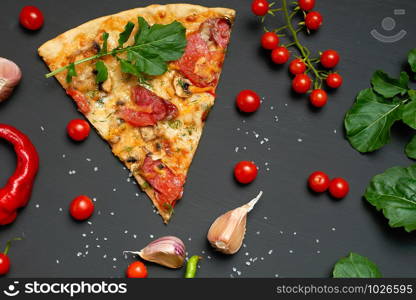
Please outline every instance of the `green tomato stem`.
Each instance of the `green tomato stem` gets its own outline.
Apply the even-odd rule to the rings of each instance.
[[[299,10],[296,10],[289,15],[287,4],[287,0],[282,0],[282,6],[285,18],[287,25],[287,27],[291,33],[294,41],[294,44],[298,49],[302,56],[304,60],[304,61],[309,69],[312,70],[315,75],[316,79],[314,82],[314,87],[315,89],[321,87],[322,83],[322,78],[309,57],[310,53],[309,49],[308,49],[301,44],[298,38],[297,33],[303,28],[301,27],[296,30],[294,28],[292,23],[292,19],[298,11]]]
[[[7,241],[5,249],[3,252],[3,254],[7,255],[9,250],[11,246],[12,241],[22,240],[22,238],[16,237],[18,238],[14,238],[8,241]]]

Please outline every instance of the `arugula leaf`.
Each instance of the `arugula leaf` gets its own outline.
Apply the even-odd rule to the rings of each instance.
[[[127,50],[127,60],[130,64],[129,73],[133,74],[132,68],[136,69],[133,73],[145,73],[154,76],[161,75],[167,71],[167,62],[178,59],[183,55],[186,44],[185,29],[182,24],[176,21],[167,25],[155,24],[150,27],[143,17],[138,17],[139,29],[135,36],[135,43],[131,48]]]
[[[101,51],[95,55],[77,61],[72,64],[61,67],[47,74],[46,78],[53,76],[65,70],[69,70],[67,78],[68,82],[72,79],[72,76],[76,76],[75,65],[98,59],[104,56],[111,55],[115,57],[120,63],[122,71],[136,76],[140,79],[147,75],[155,76],[163,74],[167,71],[167,62],[179,59],[184,53],[187,41],[186,38],[186,29],[182,24],[176,21],[166,25],[156,24],[150,26],[142,17],[138,17],[139,28],[134,37],[134,44],[123,48],[124,44],[128,41],[135,25],[130,21],[125,26],[124,31],[119,34],[118,47],[110,51],[107,48],[108,33],[103,33],[103,46]],[[122,53],[126,53],[128,57],[118,57]]]
[[[135,25],[131,22],[129,21],[125,26],[124,31],[119,34],[118,44],[118,48],[122,48],[124,44],[129,38]]]
[[[69,83],[72,81],[72,77],[76,77],[77,75],[76,68],[75,70],[75,65],[76,64],[73,63],[69,64],[67,73],[66,78],[66,82]]]
[[[355,253],[350,253],[348,257],[341,258],[335,265],[333,271],[333,277],[336,278],[381,278],[382,276],[377,266],[367,258]]]
[[[416,159],[416,134],[407,145],[405,149],[405,152],[408,157],[414,159]]]
[[[389,226],[394,228],[399,227],[403,227],[408,233],[416,229],[416,164],[407,168],[401,167],[394,167],[387,170],[384,173],[374,176],[367,188],[364,196],[369,203],[376,207],[377,210],[382,211],[384,215],[389,221]]]
[[[103,44],[99,52],[99,54],[103,54],[107,52],[108,46],[108,42],[109,34],[106,32],[104,32],[102,36],[103,42]]]
[[[108,76],[108,71],[106,66],[104,62],[100,60],[98,61],[97,61],[95,66],[97,73],[96,77],[96,81],[97,83],[101,83],[107,80]]]
[[[120,58],[118,58],[118,60],[120,63],[121,68],[122,72],[131,74],[135,76],[139,77],[141,76],[140,71],[138,71],[136,67],[128,61],[124,59]]]
[[[412,49],[409,53],[408,58],[408,62],[412,70],[412,71],[416,73],[416,48],[414,49]]]
[[[377,94],[371,89],[367,89],[360,92],[354,105],[347,113],[345,117],[344,123],[348,140],[355,149],[361,152],[369,152],[377,150],[389,142],[390,138],[390,130],[392,126],[400,117],[402,102],[387,102],[384,98]]]
[[[416,129],[416,90],[409,90],[408,94],[410,98],[411,101],[404,105],[402,109],[402,118],[403,122],[414,129]]]
[[[381,95],[387,98],[391,98],[399,94],[403,95],[408,92],[409,75],[405,72],[401,72],[399,80],[389,77],[385,72],[378,70],[374,74],[371,80],[374,90]]]

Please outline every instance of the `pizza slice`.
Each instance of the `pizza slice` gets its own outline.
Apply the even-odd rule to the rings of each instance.
[[[158,210],[166,224],[171,218],[175,204],[182,196],[188,170],[198,145],[206,118],[215,101],[215,93],[230,37],[231,28],[235,14],[234,10],[223,8],[210,8],[186,4],[154,5],[143,8],[137,8],[93,20],[66,32],[42,45],[38,51],[51,71],[48,76],[55,76],[82,113],[109,144],[113,152],[127,167]]]

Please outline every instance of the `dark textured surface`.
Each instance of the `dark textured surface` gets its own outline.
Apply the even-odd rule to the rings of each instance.
[[[13,237],[24,235],[26,240],[14,243],[11,253],[13,268],[10,276],[79,277],[120,277],[131,258],[123,259],[122,250],[138,250],[150,241],[152,236],[175,235],[183,239],[190,255],[199,254],[204,256],[198,277],[230,277],[234,267],[246,277],[327,277],[337,259],[353,251],[369,257],[377,263],[385,277],[416,276],[416,266],[413,262],[416,249],[415,235],[406,233],[401,229],[389,229],[386,220],[361,198],[370,177],[392,166],[412,164],[403,153],[404,146],[412,133],[402,125],[394,126],[392,143],[374,154],[361,156],[345,141],[342,124],[343,117],[358,91],[368,86],[372,72],[379,68],[396,75],[405,61],[408,50],[414,47],[416,2],[409,0],[317,0],[317,8],[325,16],[325,24],[319,32],[309,37],[300,37],[315,51],[329,48],[338,49],[343,59],[338,69],[344,76],[345,84],[339,91],[330,94],[329,104],[319,113],[308,106],[306,97],[296,97],[290,91],[290,81],[285,67],[279,68],[270,64],[266,53],[258,47],[261,27],[250,12],[250,0],[207,1],[188,1],[208,6],[226,6],[238,10],[228,57],[225,64],[215,107],[211,114],[190,172],[183,199],[177,206],[172,222],[166,227],[152,210],[150,202],[137,186],[127,181],[128,173],[113,155],[107,145],[94,133],[82,144],[74,144],[66,137],[65,126],[69,120],[80,117],[71,101],[54,79],[43,79],[46,68],[35,51],[42,43],[65,31],[93,18],[152,3],[148,1],[109,0],[93,1],[70,0],[17,1],[3,0],[0,12],[0,56],[12,59],[23,68],[24,79],[9,102],[0,104],[0,121],[14,125],[28,134],[36,145],[41,156],[41,166],[30,204],[22,210],[15,224],[0,229],[0,244]],[[224,257],[211,250],[205,237],[209,225],[218,215],[251,199],[260,190],[264,190],[264,196],[250,215],[244,249],[234,256]],[[342,176],[349,180],[351,187],[350,195],[342,201],[331,200],[326,194],[317,196],[310,193],[305,184],[308,174],[317,169],[325,170],[332,176]],[[92,224],[75,222],[69,217],[67,208],[71,199],[80,194],[86,194],[97,199]],[[46,23],[40,32],[28,33],[18,26],[18,14],[22,6],[29,3],[37,5],[45,13]],[[254,89],[264,96],[263,105],[257,113],[249,117],[239,114],[234,107],[234,98],[238,91],[246,88]],[[253,184],[243,187],[236,184],[232,177],[232,167],[238,160],[255,160],[260,168],[259,176]],[[403,29],[409,33],[401,41],[391,44],[381,43],[370,36],[373,27],[386,34],[381,27],[381,20],[388,16],[394,17],[398,23],[393,33]],[[11,148],[1,141],[0,160],[1,164],[0,185],[4,184],[14,168],[15,159]],[[173,271],[149,263],[150,277],[182,277],[182,271]],[[393,16],[393,9],[406,9],[406,16]],[[256,257],[256,261],[247,266],[246,261]],[[69,175],[69,170],[76,170],[75,175]],[[265,137],[270,140],[262,144]]]

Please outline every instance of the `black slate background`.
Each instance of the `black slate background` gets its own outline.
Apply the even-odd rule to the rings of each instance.
[[[124,259],[122,250],[139,250],[151,240],[151,236],[176,235],[184,240],[190,255],[199,254],[204,257],[198,277],[239,277],[232,267],[241,272],[240,277],[329,277],[334,262],[351,251],[367,256],[377,263],[385,277],[410,277],[416,275],[416,266],[413,262],[416,249],[415,234],[406,233],[401,229],[390,229],[385,219],[361,198],[371,177],[394,165],[408,166],[412,163],[403,153],[404,146],[411,136],[411,131],[401,124],[394,127],[392,143],[374,154],[362,155],[352,149],[344,137],[342,121],[357,92],[367,87],[373,71],[380,68],[396,76],[405,62],[408,51],[415,46],[415,2],[411,0],[318,0],[316,9],[324,14],[325,24],[318,33],[300,38],[315,51],[331,48],[339,50],[342,60],[338,68],[345,80],[343,87],[330,95],[329,104],[319,112],[308,107],[307,98],[292,95],[286,67],[272,66],[266,52],[259,49],[260,25],[250,13],[250,0],[210,0],[188,1],[208,6],[224,6],[235,8],[238,12],[228,56],[225,64],[215,107],[211,114],[189,175],[183,199],[177,206],[172,222],[167,227],[152,210],[150,202],[137,186],[127,181],[128,173],[111,153],[107,145],[94,133],[83,143],[75,144],[66,137],[65,126],[69,120],[80,117],[71,101],[54,79],[43,79],[46,68],[35,51],[42,43],[65,31],[93,18],[152,3],[152,1],[109,0],[93,1],[70,0],[17,1],[3,0],[0,10],[0,56],[15,60],[21,67],[25,77],[11,99],[0,105],[0,122],[14,125],[29,135],[40,152],[41,166],[30,204],[21,211],[15,224],[0,228],[0,245],[12,237],[24,235],[25,239],[14,244],[10,254],[13,264],[10,277],[120,277],[132,258]],[[249,217],[246,245],[237,255],[226,257],[211,250],[205,239],[206,232],[215,217],[250,200],[260,190],[264,190],[264,196]],[[332,176],[341,176],[349,179],[351,191],[348,197],[340,201],[333,200],[326,195],[316,196],[309,192],[305,184],[308,174],[317,169],[325,170]],[[67,208],[71,199],[80,194],[96,197],[96,211],[91,224],[74,222],[69,216]],[[243,116],[234,108],[234,97],[242,89],[252,88],[265,97],[261,109],[252,116]],[[18,25],[18,16],[21,6],[35,4],[45,13],[45,25],[39,32],[28,33]],[[260,168],[259,176],[253,184],[241,187],[232,178],[232,167],[239,160],[255,160]],[[394,17],[397,23],[394,33],[403,28],[409,33],[405,38],[393,44],[383,44],[371,37],[370,32],[374,27],[384,34],[390,34],[381,29],[381,20],[388,16]],[[15,160],[12,148],[0,141],[0,185],[4,184],[14,169]],[[181,277],[183,273],[148,264],[150,277]],[[393,9],[406,9],[406,16],[393,16]],[[246,261],[256,257],[256,261],[247,266]],[[69,170],[76,170],[76,174],[68,175]],[[259,143],[265,137],[270,141]]]

